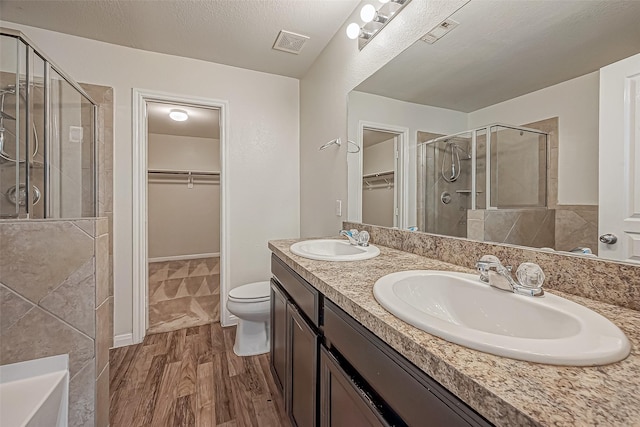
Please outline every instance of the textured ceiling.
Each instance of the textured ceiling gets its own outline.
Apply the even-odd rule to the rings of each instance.
[[[219,139],[220,130],[219,119],[219,111],[216,109],[212,109],[181,105],[155,102],[147,103],[148,133]],[[178,109],[187,112],[189,116],[188,120],[182,122],[174,121],[169,116],[169,112],[173,109]]]
[[[0,16],[2,20],[46,29],[134,48],[203,60],[292,77],[302,77],[360,0],[99,0],[0,0]],[[299,55],[273,50],[272,46],[281,29],[307,35],[310,39]]]
[[[588,0],[569,1],[565,0],[473,0],[451,16],[461,24],[432,45],[418,41],[357,87],[356,90],[410,102],[466,112],[470,112],[595,71],[603,66],[640,52],[640,1]]]

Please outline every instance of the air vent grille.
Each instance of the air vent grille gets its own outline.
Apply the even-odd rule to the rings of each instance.
[[[451,19],[447,19],[441,23],[429,32],[422,37],[421,40],[427,43],[432,44],[441,38],[460,24],[458,22]]]
[[[281,30],[273,46],[273,49],[280,50],[286,52],[295,54],[299,54],[302,50],[304,46],[310,37],[283,30]]]

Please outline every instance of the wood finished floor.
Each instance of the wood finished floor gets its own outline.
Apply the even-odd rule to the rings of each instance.
[[[142,344],[110,350],[110,393],[111,397],[110,420],[111,427],[165,426],[169,427],[208,426],[242,427],[246,426],[273,427],[290,427],[281,396],[277,390],[269,366],[268,354],[249,357],[238,357],[232,351],[236,327],[222,329],[218,323],[147,336]]]

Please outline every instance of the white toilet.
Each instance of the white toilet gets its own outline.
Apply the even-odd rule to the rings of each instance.
[[[270,346],[270,281],[263,281],[243,285],[232,289],[229,293],[227,304],[227,309],[238,318],[235,342],[233,349],[235,354],[239,356],[250,356],[269,352]]]

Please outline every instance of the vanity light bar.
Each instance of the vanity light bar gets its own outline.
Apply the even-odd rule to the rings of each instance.
[[[346,30],[347,36],[351,39],[358,39],[358,46],[361,51],[365,45],[390,22],[411,0],[379,0],[382,5],[377,8],[372,4],[365,4],[360,11],[360,17],[363,24],[354,22],[348,25]]]
[[[430,44],[434,43],[460,24],[458,22],[451,19],[446,19],[422,37],[420,40]]]

